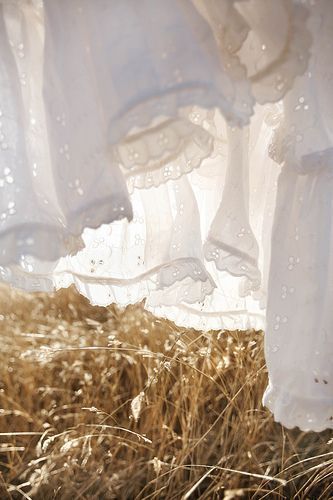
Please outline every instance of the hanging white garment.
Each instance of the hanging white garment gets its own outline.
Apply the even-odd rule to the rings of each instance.
[[[333,308],[333,289],[329,281],[333,271],[331,227],[332,221],[333,100],[331,94],[333,46],[333,3],[329,0],[139,0],[0,0],[0,279],[27,290],[49,291],[74,284],[93,304],[107,305],[113,302],[123,305],[144,300],[146,308],[179,324],[200,329],[264,329],[266,357],[270,381],[263,400],[282,424],[307,430],[333,429]]]

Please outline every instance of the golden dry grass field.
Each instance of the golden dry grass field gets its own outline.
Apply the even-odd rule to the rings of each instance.
[[[283,429],[260,403],[267,379],[263,355],[263,337],[261,332],[212,332],[208,334],[177,328],[173,324],[154,318],[139,305],[125,310],[92,307],[72,289],[51,296],[21,294],[2,287],[0,313],[1,341],[0,364],[0,499],[170,499],[235,499],[248,498],[287,499],[333,499],[333,433],[329,431],[318,434]]]

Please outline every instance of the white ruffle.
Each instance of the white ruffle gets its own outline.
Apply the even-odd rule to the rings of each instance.
[[[173,119],[165,120],[152,127],[143,129],[140,133],[133,134],[127,137],[125,142],[119,144],[114,150],[114,161],[119,163],[127,180],[129,191],[133,192],[134,188],[143,188],[156,187],[168,180],[174,180],[201,166],[202,161],[213,154],[214,138],[204,127],[199,125],[199,119],[203,122],[206,112],[197,108],[189,113],[189,119]]]
[[[307,398],[295,392],[290,392],[285,388],[277,386],[273,386],[270,384],[267,388],[263,397],[263,404],[273,412],[275,420],[290,429],[296,426],[303,431],[311,431],[320,432],[326,429],[333,429],[333,397],[323,398]]]

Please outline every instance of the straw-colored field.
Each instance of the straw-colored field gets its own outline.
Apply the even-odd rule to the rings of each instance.
[[[72,290],[60,292],[54,296],[18,294],[3,288],[1,292],[0,416],[0,498],[65,499],[194,499],[278,498],[323,499],[333,498],[333,433],[329,431],[319,434],[285,430],[273,421],[269,412],[261,406],[261,398],[267,379],[263,356],[263,341],[261,332],[213,332],[209,334],[180,329],[169,323],[155,319],[138,305],[123,312],[113,308],[93,308]]]

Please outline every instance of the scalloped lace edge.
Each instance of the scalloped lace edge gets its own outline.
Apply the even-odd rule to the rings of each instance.
[[[216,267],[220,271],[226,271],[234,277],[245,278],[245,282],[241,286],[239,291],[241,296],[243,297],[259,290],[261,282],[261,275],[256,263],[255,259],[250,256],[245,252],[240,251],[236,248],[226,245],[212,237],[208,237],[204,245],[204,249],[205,259],[208,261],[213,261]],[[213,247],[213,253],[217,250],[216,256],[211,257],[207,254],[210,252]]]
[[[320,432],[326,429],[333,429],[333,399],[325,399],[305,398],[294,394],[292,395],[280,387],[274,385],[270,382],[263,396],[263,404],[273,413],[275,421],[290,429],[297,427],[304,432],[311,431]]]
[[[81,274],[71,270],[64,270],[40,274],[28,272],[16,265],[6,270],[2,268],[0,276],[2,280],[16,287],[30,291],[43,291],[48,292],[67,287],[74,284],[78,291],[87,298],[93,305],[106,306],[116,302],[121,306],[125,306],[139,302],[153,294],[163,294],[163,290],[167,291],[176,285],[176,289],[183,291],[183,296],[178,299],[189,303],[199,302],[212,293],[216,285],[201,261],[194,258],[185,258],[174,260],[151,269],[133,278],[126,279],[106,278]],[[101,286],[103,293],[103,299],[97,300],[89,294],[89,286]],[[175,266],[179,267],[182,263],[186,265],[186,272],[178,279],[173,273]],[[163,286],[159,281],[160,273],[169,271],[168,278]],[[189,273],[191,265],[197,272]],[[172,293],[172,301],[175,298]],[[193,295],[189,292],[194,291]]]
[[[0,232],[0,248],[6,248],[6,256],[0,256],[0,266],[7,266],[19,263],[20,259],[22,255],[29,255],[41,260],[55,261],[67,255],[75,254],[84,247],[81,237],[85,228],[96,229],[104,224],[109,224],[111,215],[111,222],[127,218],[132,219],[132,208],[128,201],[124,207],[124,202],[116,200],[112,197],[101,200],[96,204],[86,206],[76,212],[67,216],[70,231],[54,224],[45,224],[36,222],[14,225],[10,228]],[[22,245],[18,246],[20,241],[22,241]]]
[[[188,328],[190,327],[200,331],[205,331],[220,330],[231,331],[236,329],[241,330],[254,330],[259,331],[264,330],[266,319],[264,314],[253,312],[246,309],[238,310],[228,310],[212,312],[205,312],[194,308],[187,304],[180,304],[176,306],[166,306],[162,305],[157,307],[151,307],[148,302],[144,307],[158,317],[173,321],[176,324]]]

